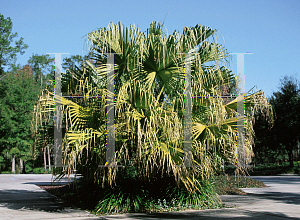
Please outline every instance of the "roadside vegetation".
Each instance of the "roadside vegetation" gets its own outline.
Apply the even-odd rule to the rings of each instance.
[[[122,196],[127,193],[131,195],[128,201],[123,202],[123,208],[124,212],[156,212],[179,211],[194,209],[226,208],[225,204],[221,204],[218,195],[245,195],[246,193],[238,188],[251,188],[266,187],[264,183],[244,176],[232,176],[224,174],[209,178],[203,185],[203,193],[212,194],[216,197],[213,201],[211,196],[208,197],[204,194],[198,197],[199,199],[198,204],[194,205],[191,201],[195,200],[195,198],[189,198],[189,193],[182,187],[178,189],[177,186],[170,186],[171,181],[166,179],[151,185],[138,186],[132,182],[128,182],[126,185],[117,187],[114,191],[110,189],[106,190],[100,187],[96,187],[92,184],[89,185],[84,181],[61,186],[39,186],[42,188],[61,199],[82,209],[98,215],[111,214],[117,213],[118,204],[122,205]],[[103,202],[106,206],[100,206]],[[120,194],[115,194],[117,190]]]

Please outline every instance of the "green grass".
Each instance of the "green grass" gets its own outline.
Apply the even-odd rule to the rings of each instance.
[[[242,195],[247,194],[238,188],[250,188],[267,187],[264,183],[254,179],[248,178],[250,177],[236,176],[238,177],[227,175],[221,175],[213,177],[210,181],[211,181],[214,187],[217,194],[222,195]]]
[[[179,211],[193,209],[200,209],[223,208],[225,207],[219,199],[218,195],[226,195],[230,194],[237,195],[241,195],[246,194],[238,188],[259,187],[265,187],[264,183],[245,177],[237,177],[225,175],[220,175],[209,179],[208,181],[202,181],[201,186],[201,193],[189,194],[182,185],[179,189],[170,178],[162,179],[158,181],[141,185],[135,181],[127,179],[124,183],[119,185],[112,189],[108,187],[105,189],[83,182],[78,182],[77,187],[73,184],[58,187],[44,186],[40,187],[46,189],[49,193],[53,194],[67,202],[71,203],[82,209],[87,210],[98,215],[103,215],[121,213],[127,213],[144,212],[148,213],[155,212],[160,212]]]
[[[1,171],[1,174],[14,174],[10,171]]]

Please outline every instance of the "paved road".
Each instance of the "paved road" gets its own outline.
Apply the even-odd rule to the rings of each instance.
[[[221,196],[224,203],[230,206],[236,205],[237,208],[213,210],[189,211],[174,213],[140,214],[132,214],[116,215],[97,217],[61,201],[34,184],[50,184],[52,175],[42,174],[44,175],[18,175],[4,174],[0,176],[0,220],[13,219],[62,219],[66,220],[71,219],[77,220],[102,219],[111,220],[115,219],[130,220],[136,219],[157,220],[167,220],[175,219],[179,220],[188,219],[194,220],[199,219],[214,219],[218,220],[225,219],[237,219],[241,220],[258,219],[273,220],[300,219],[300,176],[280,176],[258,177],[251,177],[264,182],[268,188],[242,189],[249,194],[242,196],[238,195],[234,196]]]
[[[276,219],[275,216],[283,216],[277,219],[300,219],[300,176],[254,176],[250,177],[263,182],[269,187],[265,188],[243,188],[242,190],[248,194],[244,196],[221,196],[223,202],[228,205],[236,205],[238,210],[243,210],[249,213],[264,213],[268,215],[264,218],[260,219]]]
[[[72,219],[76,220],[91,219],[99,219],[85,211],[80,210],[59,200],[54,196],[41,189],[41,188],[35,185],[36,184],[46,185],[51,184],[52,176],[51,174],[19,174],[15,175],[9,174],[0,174],[0,220],[17,220],[54,219],[52,220],[62,219],[67,220]],[[67,179],[63,179],[60,184],[62,184],[68,181]]]

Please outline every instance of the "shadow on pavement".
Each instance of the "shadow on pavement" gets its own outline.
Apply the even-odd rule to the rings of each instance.
[[[300,197],[299,193],[295,193],[279,192],[265,192],[262,194],[247,193],[247,194],[259,199],[266,200],[273,200],[278,201],[282,203],[291,204],[300,205]]]
[[[68,212],[67,209],[72,209],[75,207],[71,204],[66,203],[58,199],[54,196],[44,191],[38,191],[16,190],[0,190],[0,206],[15,210],[19,210],[23,209],[28,210],[36,210],[48,212],[63,212],[61,211]]]
[[[286,215],[281,213],[265,212],[256,212],[244,211],[233,209],[228,210],[212,210],[194,211],[190,212],[172,213],[163,213],[141,214],[132,214],[113,216],[103,216],[99,218],[103,220],[120,219],[142,219],[153,220],[157,219],[164,220],[170,219],[183,220],[189,219],[190,220],[207,219],[222,220],[226,219],[230,219],[249,220],[247,219],[260,220],[262,219],[267,220],[272,220],[295,219],[300,219],[300,218],[291,218]]]

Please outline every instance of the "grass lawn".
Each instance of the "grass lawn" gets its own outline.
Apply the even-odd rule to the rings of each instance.
[[[75,184],[71,184],[60,186],[40,186],[41,188],[63,200],[76,206],[84,210],[87,210],[95,214],[96,214],[95,210],[99,202],[104,197],[103,190],[94,188],[94,186],[79,182],[76,189]],[[238,188],[267,187],[262,182],[249,178],[242,176],[238,177],[226,175],[221,175],[213,177],[209,180],[215,191],[218,195],[242,195],[247,194]],[[169,206],[169,210],[163,207],[168,205],[164,204],[161,204],[161,209],[156,209],[158,212],[163,211],[180,211],[189,209],[188,207],[173,208]],[[214,208],[208,205],[207,208]],[[219,209],[220,207],[214,207]],[[220,206],[225,208],[225,206]]]
[[[236,176],[222,175],[218,175],[220,176],[215,176],[211,181],[215,188],[216,193],[219,195],[243,195],[247,194],[240,189],[238,188],[251,188],[266,187],[266,186],[263,182],[247,177],[240,176],[234,177]]]

